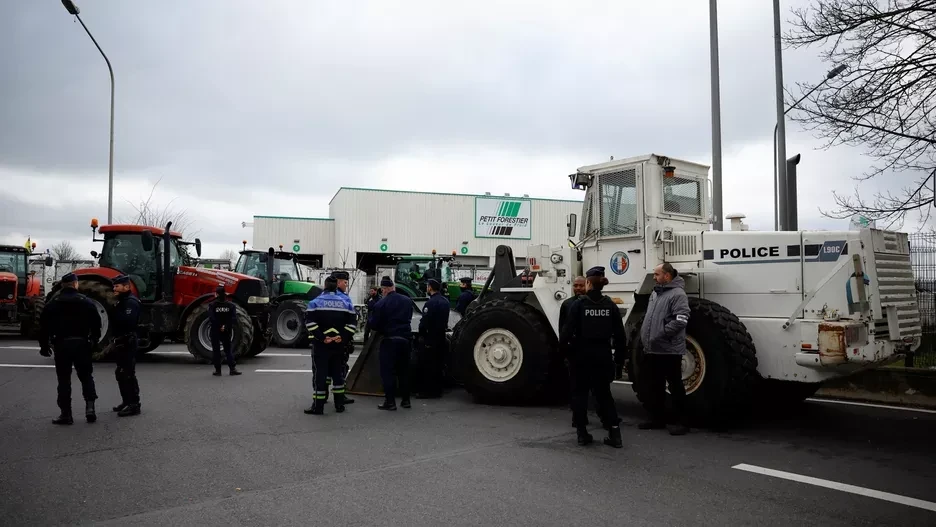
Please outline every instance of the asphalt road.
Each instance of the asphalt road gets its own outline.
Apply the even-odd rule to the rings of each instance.
[[[71,427],[55,426],[55,377],[51,360],[39,356],[34,343],[0,337],[0,510],[5,525],[97,524],[108,525],[597,525],[935,525],[936,517],[936,413],[810,401],[787,415],[770,416],[729,432],[696,431],[678,438],[661,431],[638,431],[635,426],[643,416],[629,386],[615,385],[615,395],[623,420],[625,449],[616,450],[601,444],[597,417],[591,416],[597,443],[584,449],[576,445],[568,408],[508,408],[477,405],[459,390],[440,400],[414,401],[414,408],[390,413],[376,410],[377,399],[359,396],[343,415],[328,407],[323,417],[301,413],[311,402],[310,373],[300,371],[266,372],[256,370],[309,370],[311,361],[302,351],[273,349],[241,366],[244,376],[213,378],[210,366],[195,364],[180,345],[165,346],[138,365],[143,415],[120,419],[108,409],[119,401],[111,363],[96,363],[99,417],[95,425],[79,420]],[[80,384],[73,378],[74,406],[80,417]]]

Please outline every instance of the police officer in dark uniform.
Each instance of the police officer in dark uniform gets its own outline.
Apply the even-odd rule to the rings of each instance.
[[[376,304],[380,299],[377,288],[376,287],[372,287],[369,292],[369,295],[366,304],[367,313],[369,314],[373,309]],[[371,328],[369,323],[366,322],[364,332],[364,342],[366,343],[369,338]]]
[[[599,416],[608,434],[603,443],[621,449],[620,422],[610,389],[614,374],[615,364],[613,360],[611,340],[614,339],[614,347],[618,355],[626,351],[626,338],[621,314],[616,304],[601,292],[608,281],[604,276],[604,267],[595,267],[586,272],[586,294],[570,307],[567,323],[562,329],[559,344],[565,348],[564,352],[568,357],[573,376],[573,419],[577,429],[578,443],[583,446],[591,443],[593,438],[586,429],[587,400],[590,390],[595,396]]]
[[[472,289],[472,279],[467,277],[460,278],[461,293],[458,298],[454,310],[462,316],[465,316],[466,311],[471,302],[474,300],[475,296]]]
[[[113,408],[121,417],[141,414],[139,386],[135,373],[138,338],[137,332],[141,310],[141,304],[138,298],[131,293],[130,278],[126,275],[120,275],[112,280],[113,289],[117,296],[118,301],[113,311],[113,343],[117,366],[115,372],[115,376],[122,400],[121,404]]]
[[[223,285],[219,285],[216,289],[216,299],[209,304],[208,313],[210,328],[210,334],[213,354],[214,376],[221,376],[221,346],[223,345],[224,351],[229,368],[229,374],[233,376],[242,374],[237,369],[232,347],[233,329],[236,323],[236,309],[234,304],[226,300],[226,293]]]
[[[352,339],[357,329],[356,322],[356,315],[353,304],[347,296],[338,294],[337,281],[333,275],[325,279],[323,292],[309,303],[305,317],[307,330],[313,342],[313,360],[315,365],[314,382],[314,401],[313,406],[303,411],[308,414],[323,415],[328,392],[326,377],[331,377],[333,381],[332,388],[334,399],[335,411],[339,413],[345,410],[345,379],[343,363],[343,356],[347,341]]]
[[[71,371],[73,365],[82,386],[82,393],[86,403],[86,419],[90,424],[96,421],[94,402],[97,398],[93,377],[92,354],[94,348],[100,340],[101,322],[98,312],[92,303],[77,290],[77,276],[71,272],[61,278],[61,293],[47,305],[41,314],[39,332],[40,354],[46,358],[52,355],[50,344],[54,345],[54,359],[58,385],[57,403],[62,414],[52,422],[56,424],[71,425],[73,421],[71,406]]]
[[[331,274],[337,281],[337,288],[336,295],[344,296],[353,307],[353,303],[347,293],[349,285],[349,280],[350,276],[348,272],[344,271],[335,271]],[[342,359],[344,378],[347,382],[347,377],[350,370],[349,363],[350,356],[354,351],[354,342],[353,338],[349,338],[344,342],[345,346]],[[356,401],[345,393],[344,404],[352,404]],[[355,310],[355,325],[357,321],[357,315]],[[329,377],[327,382],[331,383],[331,377]]]
[[[427,291],[430,297],[423,308],[423,315],[419,322],[419,333],[422,339],[423,346],[418,356],[421,386],[421,390],[416,398],[437,398],[442,396],[442,371],[447,348],[446,333],[448,328],[449,306],[448,300],[440,294],[441,284],[437,279],[428,279],[427,284]]]
[[[380,344],[379,357],[380,371],[386,400],[377,407],[382,410],[396,411],[397,387],[401,398],[401,407],[410,408],[409,375],[409,367],[411,348],[411,329],[413,305],[411,299],[395,292],[393,280],[384,275],[380,283],[384,297],[376,304],[370,316],[369,322],[374,331],[381,333],[384,337]]]

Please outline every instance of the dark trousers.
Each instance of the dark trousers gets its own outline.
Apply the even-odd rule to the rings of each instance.
[[[314,400],[319,401],[326,401],[328,394],[328,385],[330,380],[332,393],[340,395],[345,393],[345,373],[344,368],[345,346],[341,344],[330,345],[322,344],[315,344],[313,351],[313,364]]]
[[[93,401],[97,399],[95,386],[93,378],[92,353],[92,347],[87,339],[69,338],[56,343],[54,356],[55,368],[58,381],[57,394],[57,404],[63,413],[71,413],[71,373],[73,365],[82,387],[83,398],[87,401]]]
[[[409,375],[411,344],[409,339],[400,337],[384,338],[380,345],[379,358],[380,372],[386,401],[394,403],[398,392],[400,397],[405,400],[410,398]]]
[[[211,331],[211,339],[213,356],[213,363],[216,370],[221,370],[221,351],[220,349],[223,345],[226,360],[228,365],[232,371],[235,367],[236,363],[234,357],[232,347],[232,332],[221,332]]]
[[[685,417],[686,401],[686,394],[682,379],[682,355],[654,354],[644,354],[640,376],[648,397],[648,405],[651,420],[662,423],[666,421],[665,411],[666,389],[668,383],[672,399],[675,416],[681,424]]]
[[[427,338],[418,356],[419,366],[420,391],[421,395],[436,396],[441,395],[442,391],[442,386],[443,366],[445,354],[444,338],[440,339],[436,338]]]
[[[115,376],[123,404],[132,405],[140,404],[140,394],[139,385],[135,373],[135,369],[137,350],[137,341],[135,337],[128,338],[118,338],[115,348],[116,365]]]
[[[619,425],[620,421],[611,392],[611,386],[614,375],[614,365],[609,353],[605,352],[586,350],[576,351],[580,355],[572,357],[570,361],[573,421],[576,427],[585,427],[587,422],[588,393],[593,393],[596,401],[597,412],[604,427],[608,428]]]

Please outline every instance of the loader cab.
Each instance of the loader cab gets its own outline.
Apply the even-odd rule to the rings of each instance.
[[[646,279],[656,265],[680,252],[696,252],[695,244],[689,243],[684,247],[674,237],[674,232],[709,230],[710,220],[708,166],[651,155],[582,167],[570,176],[573,188],[585,191],[578,245],[582,255],[582,267],[604,266],[609,283],[605,291],[627,294],[652,287],[652,282]]]

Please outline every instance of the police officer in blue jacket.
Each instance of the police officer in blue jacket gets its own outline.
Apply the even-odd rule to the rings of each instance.
[[[594,267],[586,272],[586,294],[570,306],[565,324],[561,330],[559,342],[563,352],[569,359],[570,369],[573,376],[572,389],[573,420],[576,426],[578,443],[585,446],[594,440],[586,429],[587,403],[589,391],[595,395],[599,417],[609,434],[603,443],[616,448],[622,448],[620,422],[610,388],[614,378],[615,364],[612,353],[612,338],[617,354],[623,354],[626,349],[626,336],[620,311],[615,303],[600,292],[608,282],[603,267]]]
[[[338,281],[333,275],[325,279],[323,292],[309,303],[305,317],[306,327],[313,342],[313,360],[315,364],[314,383],[314,401],[313,406],[303,411],[308,414],[319,415],[323,414],[328,392],[326,377],[332,377],[332,391],[334,398],[335,411],[339,413],[345,411],[345,380],[343,364],[343,355],[347,341],[351,340],[357,329],[356,322],[356,315],[353,304],[347,296],[338,294]]]
[[[348,292],[350,275],[347,271],[335,271],[331,274],[337,281],[337,289],[336,294],[345,298],[353,307],[353,303],[347,293]],[[347,383],[347,377],[350,370],[349,363],[350,356],[354,350],[354,343],[353,339],[348,339],[344,342],[345,346],[343,354],[343,367],[344,377]],[[344,404],[351,404],[356,401],[346,394]],[[357,321],[357,316],[355,313],[355,325]],[[331,379],[329,376],[328,382],[330,385]]]
[[[410,408],[409,375],[409,367],[411,348],[411,329],[413,306],[411,299],[395,292],[394,282],[387,276],[383,276],[380,283],[383,297],[375,306],[369,318],[369,322],[373,330],[382,334],[383,338],[380,345],[379,356],[380,371],[386,400],[377,407],[382,410],[396,411],[397,387],[401,398],[401,407]]]
[[[419,332],[423,345],[418,356],[420,376],[420,392],[416,398],[439,398],[442,393],[442,371],[447,348],[446,335],[448,327],[449,309],[450,305],[447,299],[440,294],[441,284],[437,279],[428,279],[427,284],[427,291],[430,297],[423,308],[423,314],[419,322]]]
[[[216,299],[209,304],[208,312],[210,327],[210,335],[213,354],[214,376],[221,376],[221,346],[223,346],[231,377],[242,374],[236,368],[236,363],[232,348],[233,329],[236,324],[236,309],[234,304],[226,300],[226,294],[224,286],[220,285],[216,289]]]
[[[113,288],[118,300],[113,311],[113,343],[116,360],[115,376],[122,400],[121,404],[113,408],[121,417],[141,414],[141,410],[139,386],[135,373],[135,369],[138,341],[138,329],[141,312],[141,302],[132,292],[129,275],[120,275],[112,280]]]
[[[461,293],[457,299],[454,310],[462,316],[465,316],[466,311],[471,302],[474,300],[475,296],[472,289],[472,279],[467,277],[460,278]]]

